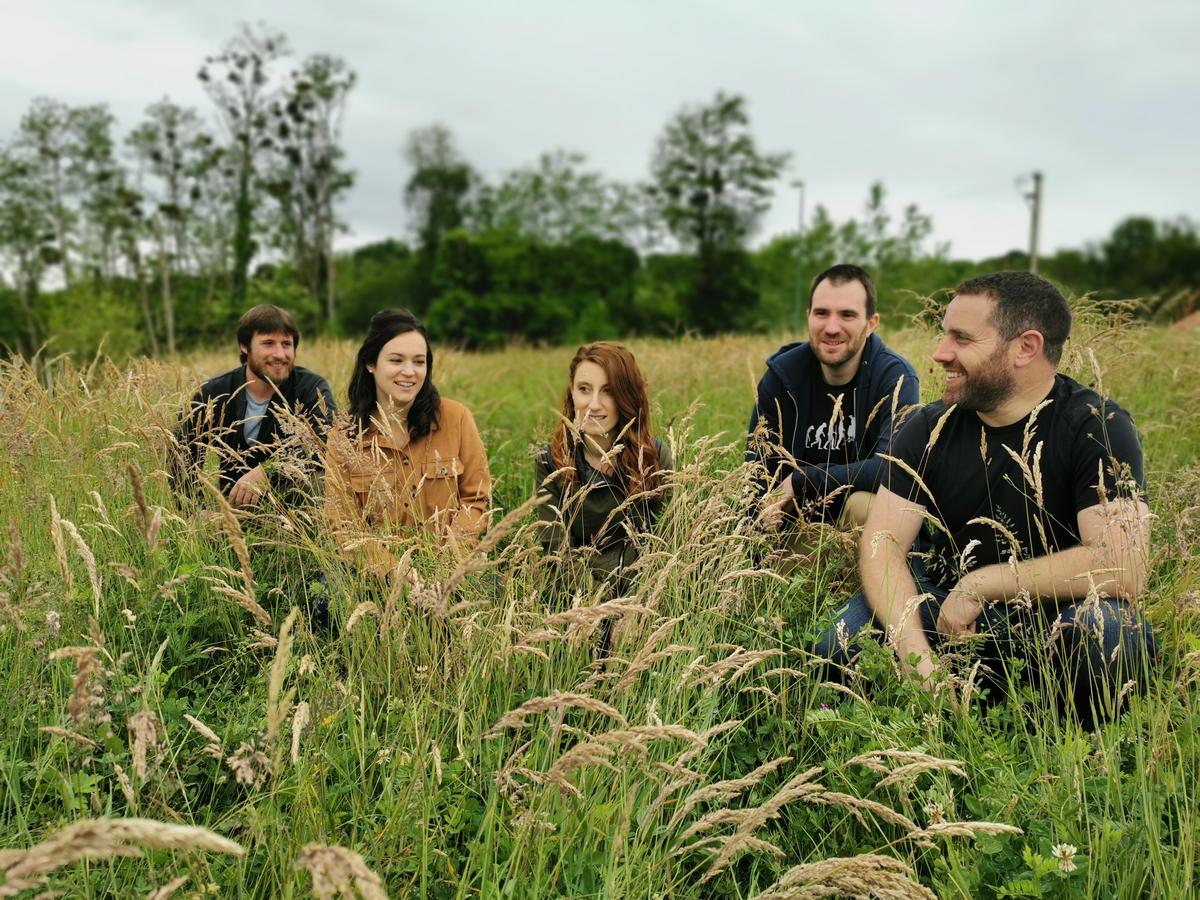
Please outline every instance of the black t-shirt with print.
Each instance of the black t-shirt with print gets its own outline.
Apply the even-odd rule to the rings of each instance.
[[[851,463],[857,461],[857,445],[859,424],[855,421],[854,392],[860,372],[848,383],[836,386],[830,385],[824,380],[819,364],[814,357],[811,384],[811,415],[803,435],[803,463],[822,466]]]
[[[882,484],[895,494],[923,505],[940,525],[926,524],[931,531],[932,550],[926,575],[945,589],[952,588],[963,574],[979,567],[1009,560],[1016,543],[1017,559],[1027,559],[1079,545],[1076,514],[1104,500],[1145,495],[1142,449],[1131,416],[1117,404],[1061,374],[1046,398],[1029,416],[1011,425],[995,428],[985,426],[974,412],[954,410],[947,415],[947,405],[941,401],[925,406],[907,422],[895,439],[891,454],[900,462],[890,461]]]

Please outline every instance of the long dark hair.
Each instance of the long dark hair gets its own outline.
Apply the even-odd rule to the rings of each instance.
[[[412,313],[404,309],[387,309],[377,312],[371,319],[367,336],[358,351],[348,391],[348,407],[360,435],[371,428],[371,420],[377,409],[377,391],[373,374],[366,367],[375,364],[383,347],[397,335],[415,331],[425,339],[427,349],[425,381],[410,407],[407,418],[410,438],[415,440],[427,436],[437,419],[441,398],[433,382],[434,356],[425,327]]]

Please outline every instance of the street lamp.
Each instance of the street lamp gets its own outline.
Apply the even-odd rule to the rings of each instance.
[[[796,248],[796,286],[793,313],[793,327],[800,330],[802,323],[802,313],[804,302],[804,265],[803,242],[805,231],[805,182],[801,179],[797,179],[790,182],[790,186],[799,191],[798,218],[798,226]]]

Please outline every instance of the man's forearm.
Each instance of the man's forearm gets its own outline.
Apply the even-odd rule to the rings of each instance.
[[[922,627],[916,598],[920,593],[908,566],[906,550],[899,547],[895,540],[885,535],[881,535],[872,549],[872,537],[864,534],[860,556],[860,568],[865,596],[877,621],[882,624],[888,637],[894,640],[897,651],[904,662],[911,652],[927,658],[932,652]]]
[[[1093,587],[1105,596],[1133,597],[1140,593],[1144,580],[1144,564],[1135,559],[1113,559],[1097,547],[1080,545],[1062,551],[1013,563],[992,564],[972,571],[960,580],[958,587],[984,601],[1005,602],[1024,595],[1050,600],[1080,599],[1087,596]]]

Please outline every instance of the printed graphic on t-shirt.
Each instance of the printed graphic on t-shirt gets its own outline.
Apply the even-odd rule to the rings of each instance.
[[[856,422],[853,414],[843,414],[831,422],[827,421],[808,425],[805,436],[805,450],[840,451],[848,444],[854,444],[856,437]]]

